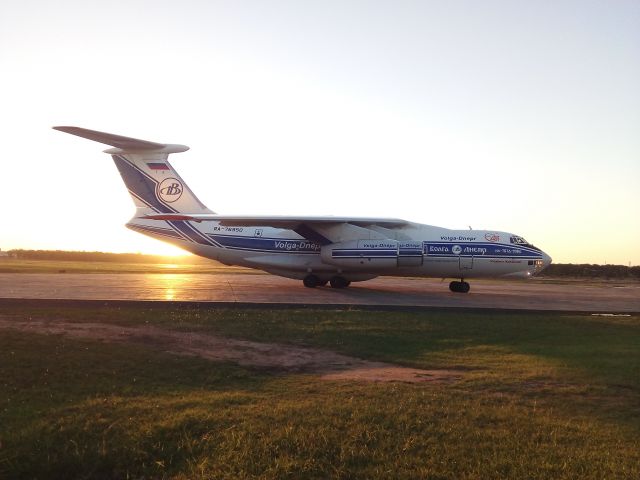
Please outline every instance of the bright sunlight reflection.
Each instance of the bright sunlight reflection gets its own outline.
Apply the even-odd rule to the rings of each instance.
[[[162,274],[154,276],[154,281],[157,282],[159,291],[157,295],[165,300],[185,299],[185,288],[189,282],[190,275],[178,274]]]

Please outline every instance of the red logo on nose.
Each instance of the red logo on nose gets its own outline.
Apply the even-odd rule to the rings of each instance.
[[[499,241],[500,238],[498,234],[492,233],[486,233],[485,235],[485,239],[490,242],[495,242]]]

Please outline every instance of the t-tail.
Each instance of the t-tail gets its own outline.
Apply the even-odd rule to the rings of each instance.
[[[172,153],[178,153],[186,151],[190,148],[183,145],[157,143],[83,128],[67,126],[52,127],[60,131],[112,146],[104,152],[111,155],[130,194],[136,207],[136,215],[126,224],[131,229],[184,246],[183,242],[204,244],[201,236],[181,231],[189,228],[182,222],[168,222],[162,227],[162,222],[142,220],[144,216],[152,214],[213,213],[196,196],[182,179],[169,162],[167,157]]]

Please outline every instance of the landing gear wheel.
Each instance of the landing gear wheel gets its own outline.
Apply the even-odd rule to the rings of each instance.
[[[449,287],[452,292],[461,293],[468,293],[470,290],[470,285],[468,282],[460,281],[452,281],[449,286]]]
[[[349,286],[351,282],[343,277],[337,276],[330,279],[330,284],[332,288],[335,288],[340,289],[345,288]]]
[[[303,283],[305,287],[310,288],[314,288],[320,285],[321,283],[320,279],[315,275],[310,274],[303,279]]]

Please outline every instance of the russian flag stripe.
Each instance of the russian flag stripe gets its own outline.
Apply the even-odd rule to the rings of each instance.
[[[167,164],[163,163],[147,163],[147,166],[152,170],[170,170],[169,166]]]

